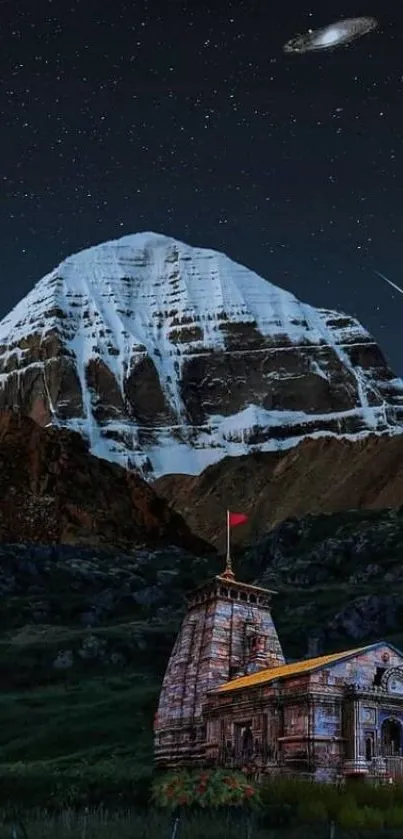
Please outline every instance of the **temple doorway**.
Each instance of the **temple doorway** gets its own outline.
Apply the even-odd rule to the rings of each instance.
[[[249,759],[253,754],[253,749],[254,745],[253,740],[253,735],[250,727],[248,725],[243,732],[242,739],[242,755],[243,759]]]
[[[235,749],[238,757],[243,760],[250,758],[252,756],[254,748],[254,743],[252,730],[250,721],[235,725]]]
[[[382,723],[381,732],[382,754],[385,756],[397,756],[402,754],[402,731],[400,722],[394,719],[388,718]]]

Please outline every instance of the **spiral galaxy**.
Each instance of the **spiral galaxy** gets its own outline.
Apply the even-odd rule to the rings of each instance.
[[[369,17],[357,17],[343,20],[314,31],[310,30],[305,34],[296,36],[286,43],[283,48],[285,53],[299,54],[312,51],[329,50],[337,46],[348,45],[354,40],[376,29],[378,26],[376,19]]]

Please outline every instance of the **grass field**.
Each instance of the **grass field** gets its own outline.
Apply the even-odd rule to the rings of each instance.
[[[158,813],[151,813],[146,815],[128,811],[113,814],[106,811],[98,811],[77,814],[73,811],[67,810],[57,816],[40,813],[34,814],[22,823],[27,833],[27,839],[171,839],[174,827],[174,821],[170,816]],[[234,820],[230,823],[223,817],[207,814],[201,817],[184,819],[177,834],[178,839],[236,839],[263,839],[268,837],[267,831],[257,828],[251,831],[246,819]],[[0,823],[1,837],[11,836],[13,823],[6,819]],[[17,830],[16,839],[23,839],[23,832],[18,833],[18,822],[14,822]]]
[[[118,675],[96,675],[81,679],[75,684],[55,684],[38,686],[34,689],[9,692],[0,695],[0,803],[3,807],[10,801],[24,801],[26,806],[61,807],[79,803],[89,805],[134,806],[146,803],[152,768],[152,718],[158,694],[158,683],[145,671],[134,670]]]
[[[7,690],[0,693],[0,807],[23,802],[26,807],[58,808],[73,805],[139,807],[146,803],[152,771],[152,723],[158,697],[164,654],[159,652],[159,643],[165,643],[154,628],[147,655],[141,650],[130,653],[139,661],[114,667],[98,659],[81,661],[79,657],[72,668],[56,671],[51,664],[58,652],[72,649],[89,637],[86,629],[75,627],[26,627],[9,634],[0,641],[0,667],[11,675],[10,668],[14,667],[14,688],[9,682]],[[126,648],[150,629],[128,621],[92,630],[91,639],[106,641],[117,652]]]
[[[67,810],[57,816],[53,816],[39,812],[28,819],[24,824],[26,835],[18,831],[18,822],[15,823],[17,831],[15,839],[171,839],[174,834],[174,820],[167,815],[156,813],[143,815],[128,811],[115,814],[101,811],[77,814],[72,811]],[[231,819],[215,814],[206,814],[201,816],[185,818],[177,827],[176,839],[278,839],[301,839],[301,829],[284,832],[269,831],[250,822],[245,818]],[[12,836],[13,823],[8,820],[2,822],[0,815],[0,837]],[[328,831],[317,834],[317,839],[327,839]],[[312,827],[309,831],[309,839],[312,839]]]
[[[207,813],[196,816],[184,816],[176,826],[173,818],[168,815],[156,812],[141,814],[129,810],[116,813],[102,810],[77,813],[68,809],[56,815],[49,814],[45,811],[33,813],[22,822],[10,820],[7,816],[0,813],[0,839],[93,839],[333,839],[401,839],[401,826],[390,827],[379,821],[370,821],[366,824],[356,824],[346,827],[326,821],[305,821],[293,826],[274,827],[260,824],[258,819],[251,819],[242,814],[230,817],[216,813]]]

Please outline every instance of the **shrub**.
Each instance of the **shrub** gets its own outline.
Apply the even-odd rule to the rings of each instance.
[[[326,806],[323,801],[316,799],[308,799],[305,801],[300,803],[297,813],[297,822],[304,824],[314,824],[326,822],[328,819],[328,814]]]
[[[275,802],[271,804],[266,804],[261,816],[260,821],[265,827],[276,828],[287,828],[292,826],[296,821],[296,811],[290,804],[284,803],[277,803]]]
[[[382,811],[378,810],[373,807],[369,807],[365,806],[362,811],[363,815],[363,827],[373,829],[378,829],[383,828],[384,824],[384,815]]]
[[[281,778],[264,781],[261,787],[259,796],[262,809],[261,821],[266,827],[277,828],[284,828],[293,826],[298,823],[303,813],[306,821],[311,823],[315,821],[321,822],[327,815],[326,799],[324,799],[324,806],[319,806],[314,814],[316,802],[322,802],[324,794],[336,796],[337,792],[334,788],[332,793],[330,785],[314,783],[313,781],[301,779],[287,779]]]
[[[364,827],[364,815],[363,810],[354,805],[349,807],[343,806],[339,812],[337,820],[341,828],[347,831]]]
[[[388,785],[388,789],[390,793],[391,799],[391,806],[399,806],[403,806],[403,785],[402,781],[399,782],[392,785]],[[393,805],[392,804],[393,801]]]
[[[259,798],[257,788],[246,777],[242,772],[218,770],[212,770],[190,771],[186,770],[178,771],[165,774],[154,782],[152,790],[152,799],[157,806],[174,810],[179,807],[219,807],[247,805],[252,808],[259,805]]]
[[[341,809],[346,809],[348,810],[357,806],[353,796],[345,787],[339,788],[331,784],[329,784],[320,791],[319,799],[325,805],[328,815],[329,821],[337,821]]]
[[[0,764],[0,806],[23,805],[26,809],[41,807],[55,811],[68,807],[96,807],[101,805],[109,807],[142,807],[147,805],[151,790],[151,773],[140,775],[129,760],[109,760],[87,765],[83,763],[74,767],[43,761],[32,763]]]
[[[403,806],[394,806],[384,811],[384,823],[386,828],[403,828]]]
[[[313,797],[313,790],[316,797],[320,791],[321,785],[309,781],[297,779],[283,779],[279,779],[267,780],[262,783],[260,791],[260,799],[264,807],[281,804],[290,805],[296,807],[308,798]]]
[[[352,784],[347,782],[346,789],[353,798],[357,807],[367,807],[374,808],[378,810],[385,810],[394,805],[396,796],[396,789],[394,785],[383,785],[374,786],[373,784],[362,782],[355,782]]]

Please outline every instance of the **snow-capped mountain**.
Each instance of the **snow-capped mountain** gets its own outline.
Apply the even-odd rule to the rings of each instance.
[[[307,436],[333,434],[357,437],[371,433],[399,433],[403,424],[403,382],[394,377],[374,340],[356,320],[344,314],[311,307],[218,252],[190,246],[156,233],[139,233],[93,247],[71,256],[43,278],[0,324],[0,408],[16,406],[43,425],[55,424],[78,431],[88,440],[93,454],[138,469],[150,478],[173,472],[196,474],[226,455],[241,455],[255,449],[266,450],[291,447]]]

